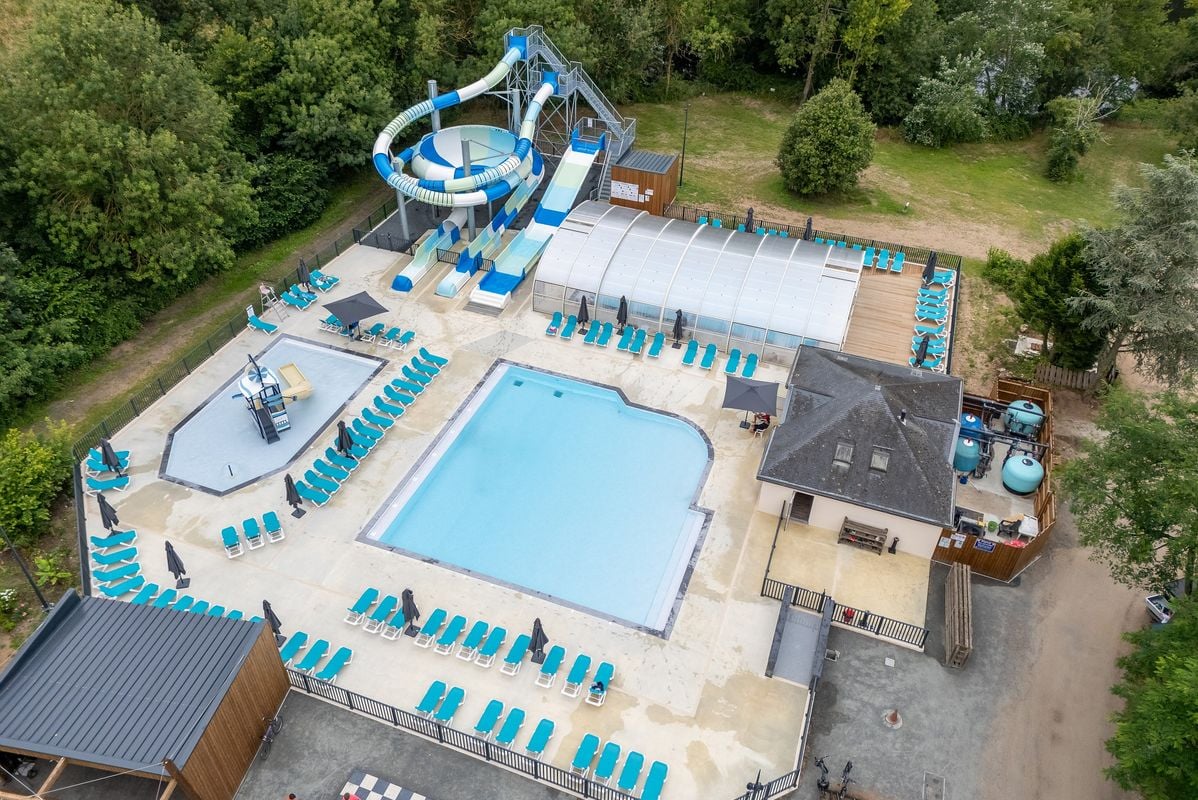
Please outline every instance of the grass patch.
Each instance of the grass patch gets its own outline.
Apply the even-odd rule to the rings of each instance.
[[[126,383],[122,391],[97,393],[92,390],[119,370],[127,370],[143,355],[152,355],[159,364],[170,364],[182,357],[227,323],[233,310],[214,316],[214,312],[245,296],[261,280],[275,280],[293,269],[299,254],[312,250],[315,242],[358,221],[353,211],[376,194],[379,206],[391,192],[379,181],[373,171],[363,171],[343,181],[331,191],[329,204],[318,220],[307,227],[239,256],[231,268],[214,276],[155,315],[145,325],[154,332],[144,331],[97,360],[66,375],[51,398],[29,408],[14,424],[24,427],[54,415],[55,405],[69,398],[86,398],[87,409],[72,421],[77,431],[89,430],[126,401],[139,388]],[[162,342],[169,340],[169,350],[164,352]]]
[[[870,219],[902,214],[945,224],[984,221],[1010,230],[1012,234],[1039,244],[1081,221],[1098,226],[1113,219],[1109,194],[1115,183],[1138,183],[1137,163],[1157,163],[1174,146],[1173,138],[1158,128],[1130,121],[1104,126],[1104,137],[1081,162],[1082,177],[1072,183],[1056,184],[1043,177],[1046,143],[1043,133],[1018,142],[991,142],[937,150],[909,144],[894,130],[880,130],[874,162],[858,189],[845,195],[808,199],[786,192],[773,162],[794,107],[774,98],[732,93],[691,98],[683,186],[679,189],[678,202],[732,210],[759,203],[800,213],[829,217]],[[682,141],[683,103],[648,103],[629,106],[623,112],[638,119],[638,147],[665,152],[680,152]]]

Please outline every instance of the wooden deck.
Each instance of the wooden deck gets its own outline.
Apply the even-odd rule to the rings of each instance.
[[[892,363],[907,365],[913,354],[910,341],[914,335],[916,297],[922,282],[921,275],[922,265],[908,263],[901,274],[881,273],[872,269],[863,270],[856,297],[851,314],[843,350],[848,353]]]

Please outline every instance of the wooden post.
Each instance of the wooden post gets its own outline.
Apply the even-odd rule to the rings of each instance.
[[[175,783],[182,788],[184,795],[190,800],[205,800],[191,785],[179,769],[171,759],[167,758],[162,761],[163,765],[172,778],[172,783]]]
[[[50,773],[39,787],[37,791],[37,795],[44,795],[49,792],[64,770],[67,765],[67,759],[63,757],[59,759]]]

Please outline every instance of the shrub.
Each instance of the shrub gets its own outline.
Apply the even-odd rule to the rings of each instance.
[[[903,134],[908,141],[931,147],[941,147],[952,144],[981,141],[990,134],[989,122],[983,113],[984,101],[976,89],[976,82],[981,69],[980,55],[969,57],[959,57],[953,65],[942,57],[938,75],[922,79],[915,93],[915,104],[903,122]]]
[[[73,573],[68,569],[69,563],[69,552],[62,547],[49,552],[37,552],[32,558],[36,582],[40,587],[45,588],[63,584],[72,579]]]
[[[799,109],[784,136],[776,162],[787,189],[802,195],[814,195],[850,189],[857,184],[858,175],[871,163],[874,150],[875,126],[857,95],[845,80],[835,79]]]
[[[266,155],[255,163],[251,183],[254,193],[253,197],[258,213],[258,224],[246,232],[244,244],[257,244],[272,240],[292,231],[305,227],[317,219],[328,203],[325,171],[313,161],[285,154]]]
[[[998,248],[989,248],[987,259],[982,270],[982,275],[986,280],[1010,294],[1019,284],[1024,274],[1028,269],[1028,263],[1020,259],[1016,258],[1006,251]]]
[[[37,435],[10,429],[0,441],[0,485],[5,488],[0,494],[0,522],[18,544],[30,545],[49,529],[50,507],[70,479],[71,459],[69,452],[69,427],[64,423],[48,425],[48,433]]]
[[[16,588],[0,589],[0,629],[10,633],[21,621],[28,617],[29,610],[27,605],[21,601]]]

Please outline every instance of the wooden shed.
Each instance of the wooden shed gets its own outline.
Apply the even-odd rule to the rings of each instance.
[[[163,797],[183,797],[193,800],[232,800],[257,751],[267,720],[273,717],[290,687],[270,629],[264,624],[82,596],[68,592],[0,674],[0,751],[55,761],[56,766],[36,790],[39,797],[52,790],[54,783],[68,763],[167,783]],[[27,796],[1,791],[2,800]]]
[[[666,155],[630,148],[612,168],[610,204],[642,210],[660,217],[675,198],[679,179],[679,160],[677,155]]]

